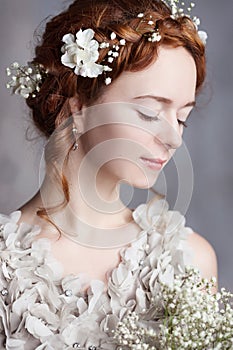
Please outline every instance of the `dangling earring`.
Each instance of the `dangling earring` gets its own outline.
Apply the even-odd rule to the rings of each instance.
[[[75,139],[75,141],[73,147],[73,151],[77,150],[79,147],[78,143],[77,142],[77,134],[78,130],[74,124],[73,125],[72,131],[73,135],[73,136]]]

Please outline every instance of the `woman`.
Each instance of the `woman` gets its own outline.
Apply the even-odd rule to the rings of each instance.
[[[155,197],[152,203],[141,204],[133,212],[120,201],[118,183],[123,180],[139,188],[149,188],[153,186],[161,170],[182,143],[183,127],[195,103],[195,97],[202,87],[205,76],[205,48],[197,29],[197,21],[182,15],[174,1],[166,3],[162,1],[87,0],[73,2],[68,9],[48,22],[41,43],[37,46],[33,62],[27,67],[14,66],[16,77],[9,84],[15,93],[23,95],[32,111],[33,120],[39,130],[48,140],[45,147],[46,174],[40,189],[35,196],[10,216],[0,215],[2,256],[1,289],[1,348],[12,349],[67,349],[71,348],[104,349],[117,349],[111,334],[116,324],[128,310],[147,311],[149,300],[159,287],[160,281],[171,282],[175,273],[183,270],[186,264],[192,264],[200,269],[202,275],[207,278],[217,275],[217,261],[213,248],[202,236],[185,226],[184,217],[177,212],[168,211],[167,202],[163,199]]]

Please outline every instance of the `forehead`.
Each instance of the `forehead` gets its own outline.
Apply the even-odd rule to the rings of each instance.
[[[143,70],[136,72],[123,72],[111,85],[107,90],[104,98],[105,100],[110,98],[113,101],[125,101],[141,95],[152,94],[168,98],[182,104],[194,99],[195,95],[196,81],[196,67],[194,59],[186,49],[182,47],[172,48],[163,46],[158,49],[158,56],[155,62]]]

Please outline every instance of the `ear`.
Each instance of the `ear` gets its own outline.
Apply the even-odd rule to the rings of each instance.
[[[72,115],[75,114],[80,113],[80,112],[82,109],[82,105],[79,100],[77,96],[74,96],[69,99],[70,110],[71,110]]]

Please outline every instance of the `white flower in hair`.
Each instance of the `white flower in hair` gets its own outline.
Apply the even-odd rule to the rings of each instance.
[[[43,79],[47,73],[42,65],[36,63],[30,62],[25,66],[20,65],[18,62],[13,62],[6,70],[7,76],[11,76],[11,80],[6,84],[6,87],[11,90],[13,94],[17,94],[23,96],[26,100],[30,96],[35,98],[38,91],[39,93]]]
[[[74,72],[76,75],[80,75],[84,77],[89,77],[91,78],[96,77],[101,74],[106,70],[109,70],[109,67],[95,63],[99,57],[99,53],[98,51],[99,47],[99,43],[93,39],[95,32],[90,28],[83,31],[81,29],[76,33],[76,37],[70,33],[63,36],[62,41],[65,43],[62,47],[62,53],[61,60],[62,64],[73,69],[74,68]]]
[[[148,41],[155,42],[159,42],[161,39],[161,35],[160,35],[158,30],[154,32],[148,37]]]
[[[199,36],[204,45],[206,44],[208,36],[206,32],[204,31],[198,31]]]

